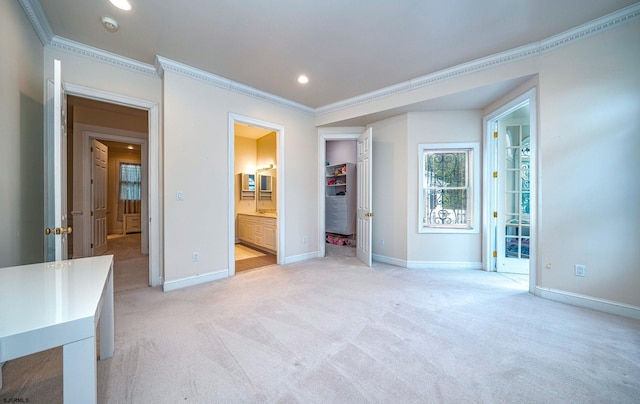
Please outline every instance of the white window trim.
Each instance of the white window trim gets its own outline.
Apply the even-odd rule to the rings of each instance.
[[[419,160],[418,175],[418,233],[465,234],[475,234],[480,232],[480,219],[481,215],[480,206],[480,196],[481,192],[480,183],[480,161],[481,159],[479,142],[462,142],[460,143],[427,143],[418,145],[418,162]],[[423,189],[424,167],[425,162],[424,159],[425,151],[432,150],[446,150],[448,149],[454,150],[467,149],[472,149],[472,161],[469,168],[469,178],[471,182],[470,186],[472,199],[471,222],[469,228],[453,227],[426,227],[423,225],[424,221],[424,194]]]

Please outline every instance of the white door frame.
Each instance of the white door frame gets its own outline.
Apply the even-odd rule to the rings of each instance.
[[[536,282],[537,256],[537,237],[539,221],[538,208],[540,197],[538,191],[539,167],[540,155],[538,151],[539,137],[537,121],[537,88],[534,87],[490,113],[483,118],[483,147],[484,151],[483,184],[483,268],[488,271],[495,271],[495,259],[492,252],[496,249],[495,231],[493,224],[493,210],[496,205],[496,196],[495,182],[493,178],[494,163],[497,158],[493,140],[493,130],[491,123],[512,110],[517,106],[528,100],[530,112],[530,145],[533,155],[530,162],[530,236],[531,240],[529,258],[529,291],[534,294]]]
[[[161,252],[162,229],[163,223],[162,217],[161,184],[160,180],[162,171],[161,148],[162,143],[159,116],[159,103],[131,97],[69,83],[65,83],[67,94],[143,110],[148,111],[148,190],[147,194],[148,200],[148,211],[149,243],[149,278],[151,286],[160,286],[163,282],[163,264]]]
[[[239,123],[262,128],[276,132],[277,143],[276,156],[277,206],[277,218],[276,218],[278,233],[277,252],[277,264],[284,264],[285,250],[285,190],[286,184],[284,180],[285,164],[284,143],[284,126],[269,122],[229,112],[228,119],[228,194],[229,212],[228,216],[229,264],[229,277],[235,276],[235,194],[235,124]]]
[[[326,253],[325,230],[325,177],[326,145],[327,141],[348,140],[357,141],[366,128],[362,127],[360,128],[352,128],[344,129],[345,133],[323,133],[319,135],[318,140],[318,227],[318,257],[324,257]]]

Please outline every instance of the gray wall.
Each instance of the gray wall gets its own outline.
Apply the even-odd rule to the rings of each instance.
[[[0,88],[2,92],[0,99],[0,173],[2,173],[2,190],[0,196],[0,267],[19,265],[44,261],[44,207],[43,138],[43,46],[17,1],[1,1],[0,6]]]

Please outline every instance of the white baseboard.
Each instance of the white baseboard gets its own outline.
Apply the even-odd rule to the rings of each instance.
[[[184,278],[171,281],[165,281],[163,285],[163,291],[166,292],[174,290],[197,285],[229,277],[229,273],[228,269],[224,269],[218,271]]]
[[[446,261],[448,262],[440,261],[409,261],[407,267],[411,269],[454,269],[477,270],[483,270],[482,262],[454,262]]]
[[[372,254],[372,260],[375,261],[401,267],[407,267],[407,261],[391,257],[376,254]]]
[[[640,320],[640,307],[625,304],[584,295],[559,290],[537,287],[535,289],[535,295],[546,299],[603,312],[621,316]]]
[[[317,251],[313,252],[292,256],[285,257],[282,263],[283,264],[290,264],[310,259],[317,258],[319,257],[319,253],[320,252]]]
[[[396,266],[412,269],[466,269],[481,270],[483,269],[482,262],[462,262],[440,261],[410,261],[374,254],[371,258],[376,261]]]

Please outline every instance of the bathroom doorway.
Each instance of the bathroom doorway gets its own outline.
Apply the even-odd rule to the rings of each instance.
[[[283,187],[282,178],[283,158],[282,160],[283,128],[264,122],[242,117],[230,116],[230,150],[233,195],[231,196],[233,211],[230,215],[233,221],[230,225],[233,243],[230,254],[233,265],[230,265],[230,277],[240,272],[276,264],[281,262],[283,233],[282,228]]]

